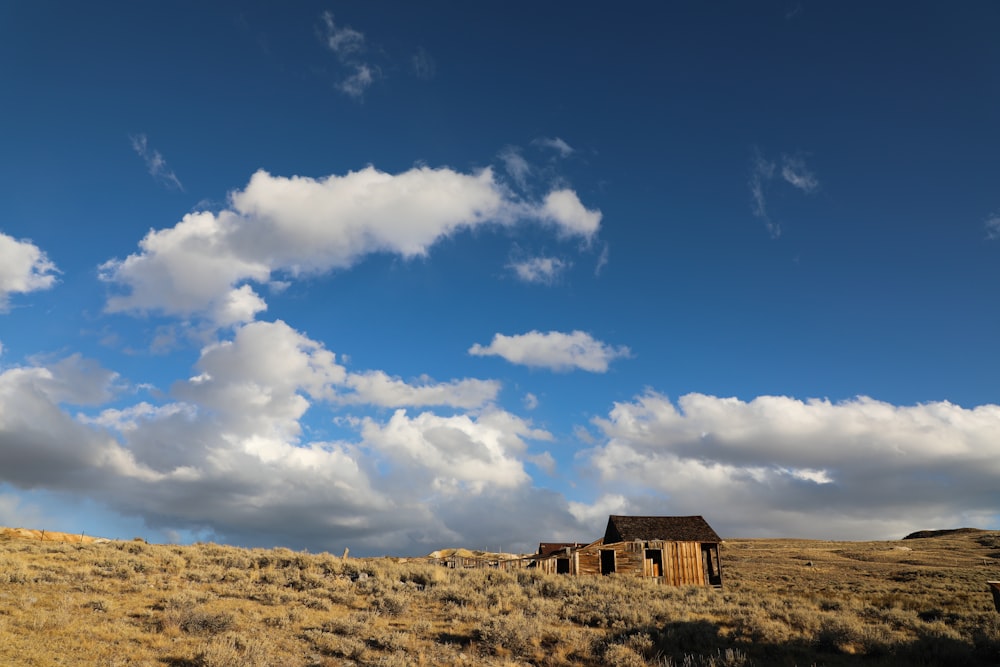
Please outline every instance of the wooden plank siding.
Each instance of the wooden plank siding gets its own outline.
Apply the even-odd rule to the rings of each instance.
[[[574,565],[574,558],[572,554],[570,556],[558,555],[553,555],[543,559],[538,559],[535,567],[540,571],[549,574],[575,574]]]
[[[600,547],[590,547],[583,550],[578,551],[574,554],[576,562],[576,574],[585,575],[601,575],[600,554]]]
[[[717,549],[717,545],[703,545],[697,542],[681,542],[654,540],[593,545],[574,551],[570,574],[589,575],[602,575],[601,551],[610,551],[614,553],[614,573],[623,576],[644,577],[657,579],[663,584],[676,586],[695,585],[702,586],[709,585],[709,577],[718,563],[717,554],[714,563],[710,563],[711,549]]]
[[[587,544],[554,542],[540,544],[533,566],[547,573],[578,575],[601,575],[610,574],[647,578],[666,585],[681,586],[722,586],[720,551],[721,539],[701,516],[638,516],[610,515],[604,537]]]
[[[539,543],[539,548],[534,560],[534,567],[540,571],[549,574],[576,574],[574,550],[587,546],[587,543],[579,542],[554,542],[546,543]]]

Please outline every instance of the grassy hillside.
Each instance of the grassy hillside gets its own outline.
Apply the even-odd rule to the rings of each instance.
[[[140,542],[47,542],[6,531],[0,537],[0,665],[165,665],[173,667],[379,665],[705,665],[1000,665],[1000,620],[984,582],[1000,578],[1000,532],[973,532],[894,542],[831,542],[796,540],[728,540],[723,546],[724,589],[674,589],[619,577],[583,578],[488,570],[453,571],[419,562],[400,563],[392,559],[344,559],[328,554],[313,555],[284,549],[248,550],[216,545],[160,546]]]

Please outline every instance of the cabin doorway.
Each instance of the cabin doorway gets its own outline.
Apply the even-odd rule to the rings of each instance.
[[[556,574],[570,574],[570,558],[556,558]]]
[[[600,550],[601,575],[607,575],[615,573],[615,554],[614,550]]]
[[[657,577],[663,576],[663,549],[645,549],[646,572],[646,576]]]
[[[702,547],[703,568],[707,583],[713,586],[722,586],[721,564],[719,557],[718,545],[703,544]]]

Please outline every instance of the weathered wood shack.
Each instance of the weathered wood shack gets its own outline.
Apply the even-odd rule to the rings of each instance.
[[[611,515],[609,519],[605,535],[602,539],[574,551],[569,573],[601,575],[615,574],[654,578],[665,585],[706,585],[721,586],[722,580],[719,547],[722,540],[701,516],[672,517],[666,516],[629,516]]]
[[[539,546],[533,566],[541,571],[551,574],[575,574],[573,567],[573,552],[582,547],[586,546],[586,543],[576,542],[554,542],[546,543],[542,542]]]

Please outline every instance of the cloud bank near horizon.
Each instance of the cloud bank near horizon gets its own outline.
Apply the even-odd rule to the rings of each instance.
[[[0,377],[0,481],[22,489],[41,488],[88,498],[165,531],[187,531],[241,544],[378,553],[418,554],[449,544],[484,545],[503,535],[505,545],[529,552],[540,539],[584,539],[600,534],[608,513],[703,514],[723,536],[791,536],[837,539],[892,539],[919,528],[995,523],[1000,493],[992,482],[1000,472],[1000,405],[965,408],[946,402],[896,406],[863,397],[839,403],[764,395],[750,401],[690,393],[674,402],[652,391],[615,405],[589,425],[597,436],[576,458],[579,478],[594,480],[583,501],[546,489],[535,465],[556,466],[546,450],[556,435],[490,402],[493,388],[458,381],[411,387],[375,372],[372,388],[359,390],[355,379],[374,375],[349,373],[326,347],[279,321],[238,325],[231,340],[205,345],[190,378],[177,382],[158,406],[144,401],[101,409],[115,392],[118,375],[76,355],[50,364],[7,368]],[[316,439],[304,425],[307,411],[335,411],[343,391],[382,405],[400,405],[389,414],[340,418],[352,436]],[[429,402],[459,405],[451,414],[439,414],[421,405]],[[465,393],[474,395],[474,409],[462,408]]]
[[[749,401],[688,393],[673,404],[664,396],[650,391],[632,401],[616,404],[607,417],[593,420],[605,440],[584,457],[608,490],[660,497],[679,514],[712,514],[728,535],[890,539],[920,527],[996,524],[1000,492],[994,482],[1000,470],[1000,445],[991,435],[1000,423],[1000,405],[985,405],[968,409],[943,401],[901,407],[864,397],[838,403],[817,399],[805,401],[783,396],[761,396]]]

